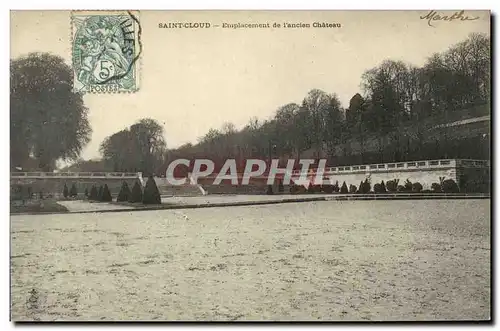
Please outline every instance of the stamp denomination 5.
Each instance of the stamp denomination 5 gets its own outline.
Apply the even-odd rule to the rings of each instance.
[[[141,53],[141,28],[137,12],[125,11],[77,11],[72,13],[72,59],[74,75],[74,90],[78,92],[101,93],[133,92],[138,90],[139,77],[137,63]]]

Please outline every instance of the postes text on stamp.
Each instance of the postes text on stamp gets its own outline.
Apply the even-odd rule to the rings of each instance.
[[[72,15],[72,60],[74,76],[74,91],[85,93],[103,93],[134,92],[138,90],[139,86],[138,61],[141,53],[141,28],[138,18],[138,13],[130,11],[74,11]]]

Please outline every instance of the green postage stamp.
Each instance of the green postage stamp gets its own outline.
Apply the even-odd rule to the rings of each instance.
[[[73,11],[72,16],[72,59],[74,78],[73,85],[75,92],[90,93],[107,93],[136,92],[139,87],[138,61],[141,54],[141,29],[138,12],[128,11]]]

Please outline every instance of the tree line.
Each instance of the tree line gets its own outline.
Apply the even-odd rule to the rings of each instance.
[[[243,161],[249,158],[299,158],[307,152],[316,158],[327,157],[333,165],[353,160],[343,157],[359,153],[359,162],[399,161],[414,157],[425,158],[430,156],[425,146],[429,128],[460,118],[460,110],[469,109],[468,116],[474,115],[477,109],[490,109],[490,39],[488,35],[474,33],[463,41],[451,46],[447,51],[431,55],[421,68],[403,61],[387,60],[365,72],[361,78],[361,91],[352,97],[347,108],[343,108],[337,95],[313,88],[299,104],[291,103],[279,107],[272,118],[267,120],[251,118],[244,128],[238,131],[232,123],[226,123],[219,129],[211,129],[194,144],[187,144],[167,151],[163,128],[157,121],[148,118],[139,120],[128,128],[110,135],[99,145],[103,161],[80,161],[75,165],[82,171],[97,171],[144,172],[146,176],[150,174],[163,174],[169,161],[178,158],[209,158],[222,165],[228,157]],[[58,159],[77,161],[84,146],[89,142],[92,130],[88,121],[88,110],[83,102],[82,95],[72,90],[72,70],[60,57],[45,53],[34,53],[10,61],[11,168],[52,171]],[[453,140],[445,133],[432,138],[438,147],[436,156],[445,157],[449,148],[448,140]],[[405,146],[411,139],[414,143],[411,154]],[[356,145],[357,151],[352,151],[351,145]]]
[[[221,162],[227,158],[266,158],[283,156],[299,158],[304,151],[312,150],[314,158],[326,157],[335,163],[334,155],[345,155],[349,151],[342,150],[349,142],[356,141],[363,162],[363,153],[368,151],[365,145],[378,145],[378,152],[369,162],[399,161],[404,159],[402,146],[395,146],[393,155],[383,157],[388,145],[387,141],[402,141],[404,137],[418,142],[414,149],[422,149],[428,129],[440,123],[446,123],[460,118],[460,110],[472,108],[468,115],[490,103],[490,38],[483,34],[471,34],[467,39],[452,46],[444,52],[431,55],[421,68],[403,61],[387,60],[364,73],[361,78],[361,93],[356,93],[351,99],[348,107],[344,109],[336,94],[314,89],[308,93],[300,104],[290,103],[279,107],[271,119],[263,121],[253,118],[238,132],[231,123],[225,123],[221,129],[210,129],[195,145],[187,144],[169,152],[171,159],[205,157]],[[435,138],[442,144],[440,157],[444,157],[449,146],[443,141],[447,139],[446,134]],[[426,157],[425,153],[420,153],[418,157]]]

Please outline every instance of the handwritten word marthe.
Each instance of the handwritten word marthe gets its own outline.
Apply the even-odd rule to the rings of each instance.
[[[461,21],[472,21],[477,20],[480,18],[476,16],[472,17],[464,15],[465,10],[458,11],[454,13],[450,16],[446,15],[441,15],[437,12],[433,10],[432,10],[424,16],[420,16],[420,19],[424,20],[424,19],[428,20],[428,24],[429,26],[433,26],[435,25],[431,25],[432,21],[447,21],[449,22],[458,20]]]

